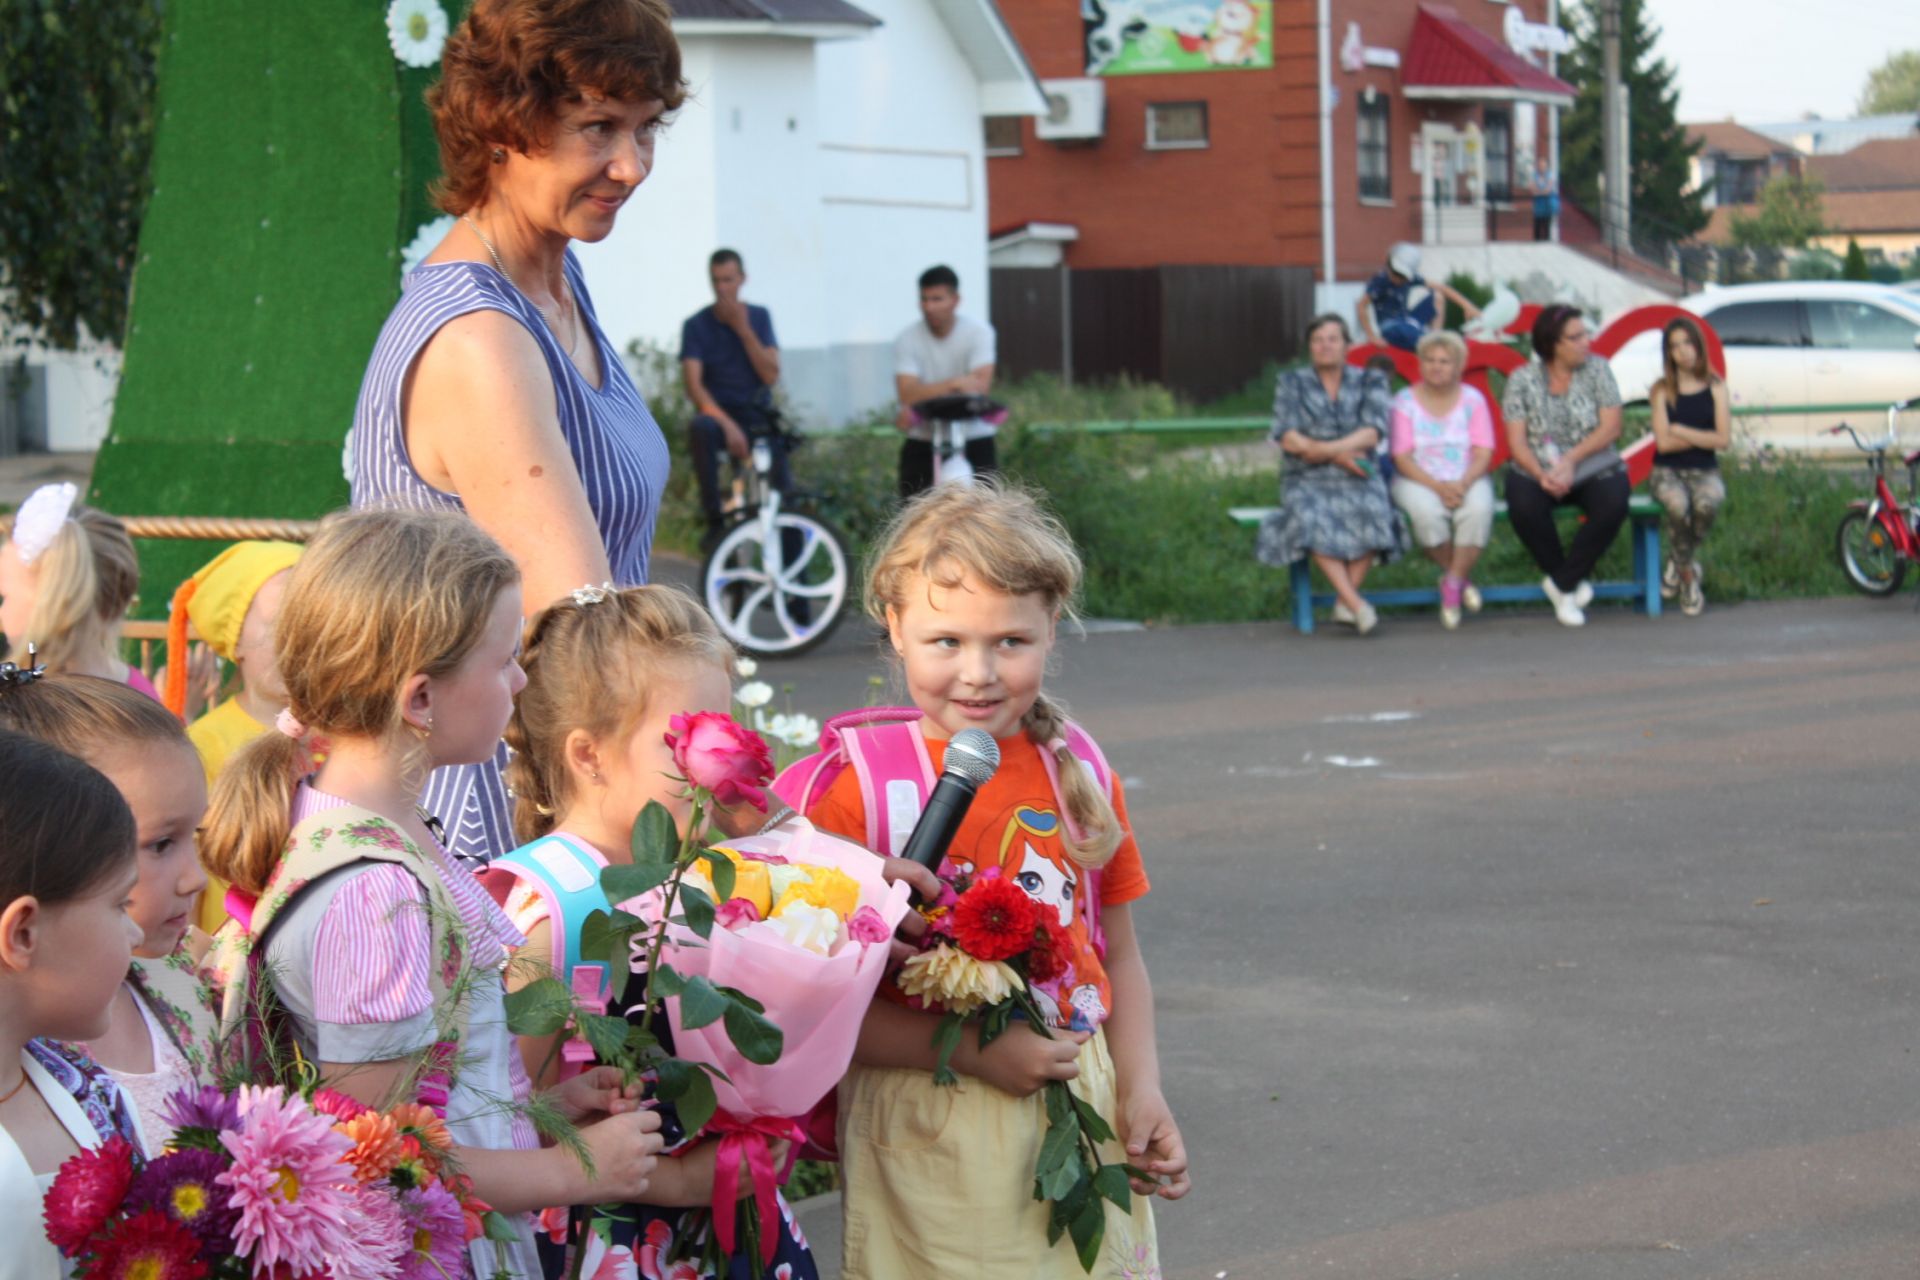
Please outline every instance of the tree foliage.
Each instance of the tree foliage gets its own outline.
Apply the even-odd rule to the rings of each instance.
[[[0,0],[0,207],[0,327],[58,348],[73,349],[88,334],[117,344],[123,335],[141,217],[149,187],[155,72],[161,24],[161,0]]]
[[[1841,278],[1850,281],[1868,281],[1873,277],[1865,254],[1856,239],[1849,237],[1841,272]]]
[[[1705,227],[1709,217],[1692,185],[1690,163],[1699,146],[1688,138],[1677,116],[1678,94],[1673,66],[1653,53],[1661,29],[1649,18],[1646,0],[1622,0],[1620,68],[1629,99],[1629,161],[1632,219],[1668,239],[1692,235]],[[1595,214],[1601,209],[1603,60],[1596,0],[1581,0],[1561,8],[1561,23],[1575,38],[1575,47],[1558,63],[1558,74],[1578,90],[1575,104],[1561,116],[1561,186],[1569,198]]]
[[[1775,250],[1800,247],[1824,229],[1823,185],[1819,180],[1784,173],[1772,179],[1762,190],[1753,217],[1735,213],[1730,220],[1730,231],[1733,242],[1743,248]]]
[[[1920,112],[1920,50],[1908,50],[1891,54],[1880,66],[1870,72],[1859,96],[1856,109],[1860,115],[1911,113]]]

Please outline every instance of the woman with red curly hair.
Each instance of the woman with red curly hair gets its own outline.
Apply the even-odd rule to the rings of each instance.
[[[403,293],[376,342],[360,394],[349,451],[353,504],[462,510],[506,548],[521,569],[529,616],[584,584],[643,585],[669,459],[665,439],[598,323],[571,243],[605,239],[625,202],[652,169],[657,129],[685,95],[680,56],[666,0],[478,0],[444,45],[442,81],[428,95],[445,170],[434,196],[456,222],[441,244],[403,282]],[[432,779],[424,803],[445,823],[454,854],[480,864],[515,845],[502,775],[503,750],[491,763],[442,771]]]

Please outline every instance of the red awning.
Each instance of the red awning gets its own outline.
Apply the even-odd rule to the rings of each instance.
[[[1419,8],[1413,33],[1400,69],[1403,92],[1409,99],[1515,100],[1570,106],[1576,94],[1574,87],[1543,70],[1493,36],[1464,21],[1450,5],[1423,2]]]

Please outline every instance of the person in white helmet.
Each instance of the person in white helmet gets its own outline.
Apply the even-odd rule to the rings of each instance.
[[[1478,307],[1445,283],[1425,281],[1419,273],[1421,254],[1417,245],[1400,241],[1391,247],[1385,269],[1371,278],[1356,305],[1356,318],[1370,342],[1415,351],[1420,338],[1441,325],[1440,297],[1452,302],[1471,320],[1481,314]]]

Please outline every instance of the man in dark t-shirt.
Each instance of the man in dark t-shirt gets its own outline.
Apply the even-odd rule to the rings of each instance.
[[[739,293],[746,279],[742,257],[732,249],[719,249],[708,260],[715,301],[684,322],[680,356],[685,386],[698,414],[690,425],[692,459],[708,528],[702,550],[716,543],[723,528],[719,472],[722,451],[739,460],[748,457],[751,437],[767,437],[772,447],[772,484],[783,491],[790,486],[790,474],[783,442],[768,430],[773,388],[780,375],[779,351],[768,309],[740,301]]]

